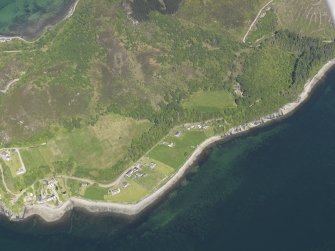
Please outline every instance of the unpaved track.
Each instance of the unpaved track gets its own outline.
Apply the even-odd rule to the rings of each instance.
[[[254,27],[258,20],[264,9],[270,5],[274,0],[272,0],[270,1],[263,6],[258,13],[256,17],[252,23],[249,27],[248,30],[243,38],[243,40],[242,40],[244,44],[246,41],[246,39],[251,31]]]
[[[12,194],[10,195],[16,196],[16,194],[15,194],[8,188],[6,183],[5,180],[2,166],[0,163],[0,170],[2,178],[2,182],[7,193]]]
[[[15,79],[13,80],[9,83],[7,85],[5,89],[1,90],[0,91],[0,92],[5,94],[9,89],[12,85],[19,81],[21,79]]]

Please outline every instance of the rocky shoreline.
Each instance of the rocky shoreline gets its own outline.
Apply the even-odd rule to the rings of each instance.
[[[335,59],[325,64],[313,78],[306,83],[302,92],[295,101],[287,104],[278,110],[278,111],[254,121],[233,128],[224,134],[212,137],[206,140],[197,147],[193,153],[181,168],[170,179],[167,183],[135,204],[124,204],[108,202],[92,201],[81,198],[74,197],[55,208],[44,205],[36,205],[24,208],[21,213],[16,215],[5,209],[0,211],[12,220],[22,220],[34,216],[40,216],[45,222],[53,222],[61,220],[66,213],[74,208],[82,208],[92,213],[113,213],[126,216],[134,216],[139,214],[159,200],[164,195],[169,191],[183,178],[185,174],[194,164],[205,150],[214,143],[220,142],[262,126],[266,125],[274,121],[282,119],[290,115],[308,99],[313,89],[330,69],[335,65]]]

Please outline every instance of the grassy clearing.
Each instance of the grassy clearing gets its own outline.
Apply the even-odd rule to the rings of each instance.
[[[199,144],[207,138],[203,130],[193,130],[191,131],[186,131],[183,135],[178,138],[173,136],[168,136],[164,141],[168,143],[173,142],[175,146],[171,147],[168,147],[167,144],[161,144],[157,146],[149,153],[149,157],[153,159],[163,163],[176,169],[180,168],[181,166],[189,156],[193,152],[197,146]]]
[[[86,190],[86,186],[84,189],[82,186],[80,181],[74,180],[69,180],[71,179],[67,180],[66,181],[66,185],[68,189],[72,196],[81,195],[79,196],[84,196]]]
[[[54,167],[54,173],[71,175],[75,173],[90,178],[100,178],[110,180],[115,177],[100,177],[99,171],[105,169],[111,169],[120,161],[126,158],[128,148],[133,138],[137,137],[147,130],[150,126],[149,121],[138,121],[120,116],[116,115],[107,115],[99,120],[95,125],[73,130],[72,132],[62,131],[58,132],[55,138],[49,141],[46,145],[35,148],[28,149],[23,151],[23,160],[28,168],[35,169],[45,165]],[[87,172],[79,173],[83,170]]]
[[[20,150],[21,155],[26,167],[27,167],[30,169],[36,169],[40,168],[40,166],[51,164],[50,161],[50,159],[48,159],[48,156],[43,156],[42,153],[43,152],[42,148],[45,148],[42,146],[38,148],[36,148],[24,149]]]
[[[143,177],[135,179],[138,184],[139,184],[148,191],[150,191],[154,190],[158,188],[160,183],[166,178],[170,176],[175,170],[171,167],[162,163],[157,163],[157,161],[154,161],[158,164],[157,165],[154,169],[148,168],[143,168],[142,170],[145,174]]]
[[[16,172],[17,170],[22,167],[22,163],[16,150],[12,149],[11,152],[11,161],[5,161],[1,160],[1,164],[3,168],[4,175],[7,186],[13,193],[17,193],[33,184],[37,180],[45,177],[51,172],[49,168],[45,166],[41,166],[37,169],[27,169],[25,174],[17,175]],[[21,155],[22,157],[22,152]]]
[[[221,111],[226,108],[235,108],[236,106],[235,100],[233,95],[232,95],[226,91],[210,91],[206,92],[204,91],[200,91],[195,93],[191,96],[185,101],[184,100],[183,106],[187,109],[194,109],[203,112],[214,112]]]
[[[99,200],[101,201],[105,199],[105,196],[107,196],[108,190],[106,188],[102,188],[97,185],[92,185],[86,189],[84,197],[88,199],[95,200]]]
[[[125,188],[121,188],[120,187],[121,191],[119,194],[112,196],[114,195],[108,194],[106,197],[106,199],[113,202],[130,203],[135,203],[148,194],[148,190],[139,184],[134,180],[129,180],[129,186]]]
[[[52,159],[49,159],[49,155],[43,155],[43,151],[40,151],[46,146],[42,146],[38,148],[21,149],[20,151],[22,159],[26,167],[27,172],[19,178],[22,180],[16,182],[22,186],[30,186],[35,182],[39,180],[52,177],[56,174],[52,165]]]
[[[11,170],[11,169],[7,164],[7,163],[2,160],[0,160],[0,165],[1,163],[3,171],[5,182],[6,180],[6,184],[9,190],[14,193],[17,193],[20,188],[21,188],[20,185],[17,184],[18,177],[12,175]]]
[[[16,173],[17,169],[21,168],[22,166],[22,164],[19,155],[16,150],[12,149],[14,150],[10,150],[11,152],[11,159],[8,161],[6,161],[6,165],[10,168],[10,170],[12,177],[16,177],[17,176]]]

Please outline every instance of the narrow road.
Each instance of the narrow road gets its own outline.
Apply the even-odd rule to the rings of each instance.
[[[133,168],[133,165],[132,165],[123,172],[117,179],[112,182],[107,184],[103,184],[93,180],[85,178],[80,178],[71,176],[61,175],[56,176],[56,178],[62,178],[66,179],[75,180],[82,182],[85,182],[89,184],[96,184],[101,187],[104,188],[109,188],[116,185],[121,184],[119,183],[123,180],[126,173]],[[160,140],[145,153],[142,156],[137,162],[141,160],[143,157],[148,155],[148,153],[158,145],[159,145],[161,140]],[[215,119],[211,119],[204,121],[200,122],[188,123],[191,125],[196,124],[209,123],[213,121],[218,120],[216,117]],[[168,136],[176,127],[185,126],[189,124],[187,123],[188,124],[183,124],[179,126],[177,126],[170,130],[170,132],[163,137],[162,140]]]
[[[90,184],[90,185],[95,184],[103,188],[108,188],[113,186],[119,183],[122,178],[123,178],[123,173],[119,178],[111,183],[107,184],[103,184],[90,179],[84,178],[80,178],[71,176],[63,175],[57,175],[56,178],[61,178],[71,180],[75,180],[80,182],[84,182]]]
[[[63,175],[58,175],[54,178],[61,178],[65,179],[74,180],[81,182],[86,182],[84,183],[92,184],[96,183],[96,182],[90,179],[80,178],[71,176]]]
[[[23,51],[24,50],[13,50],[9,51],[2,51],[2,53],[19,53]]]
[[[243,38],[243,40],[242,40],[244,44],[246,41],[246,39],[253,28],[257,22],[264,9],[270,5],[274,0],[272,0],[270,1],[263,6],[258,13],[256,17],[250,26],[248,30]]]
[[[15,194],[8,188],[6,183],[5,180],[2,166],[0,163],[0,169],[2,178],[2,182],[7,193],[12,194],[10,195],[16,196],[16,194]]]
[[[26,168],[24,163],[19,149],[17,148],[15,148],[16,151],[18,155],[19,159],[21,163],[21,168],[25,169],[24,170],[24,172],[26,172]]]

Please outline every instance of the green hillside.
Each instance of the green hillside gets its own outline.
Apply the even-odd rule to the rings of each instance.
[[[0,148],[19,147],[27,172],[20,176],[10,174],[7,161],[1,161],[7,181],[15,194],[29,187],[38,191],[44,187],[39,182],[44,178],[58,177],[67,190],[63,199],[73,195],[123,202],[135,202],[161,185],[185,162],[197,145],[210,136],[225,132],[232,127],[275,111],[284,104],[295,99],[305,83],[321,66],[335,56],[335,43],[323,43],[324,39],[334,35],[328,17],[324,14],[317,25],[302,14],[299,19],[289,15],[285,8],[300,10],[302,5],[307,5],[303,0],[288,1],[276,0],[265,10],[252,28],[244,44],[242,39],[258,12],[269,1],[257,0],[206,0],[147,0],[80,0],[74,15],[46,32],[33,43],[16,40],[0,44]],[[144,166],[152,161],[157,164],[157,169],[143,169],[143,175],[127,177],[130,192],[113,197],[107,190],[108,184],[116,180],[122,173],[140,159]],[[317,13],[325,13],[324,6],[315,4]],[[317,26],[322,30],[322,36],[315,37]],[[87,180],[88,184],[79,184],[78,179]],[[13,195],[5,195],[8,201]]]

